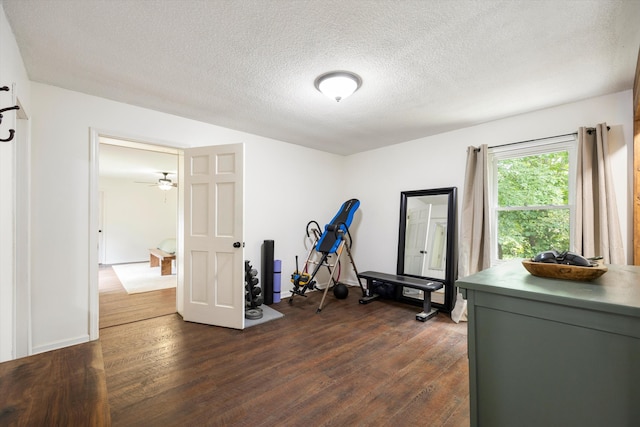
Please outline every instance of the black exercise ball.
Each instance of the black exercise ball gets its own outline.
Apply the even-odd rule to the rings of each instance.
[[[339,299],[346,299],[348,295],[349,291],[347,286],[345,284],[339,283],[334,286],[333,291],[335,297]]]

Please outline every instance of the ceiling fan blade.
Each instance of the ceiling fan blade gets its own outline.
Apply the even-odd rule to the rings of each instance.
[[[177,189],[178,184],[177,182],[173,182],[170,178],[166,177],[171,173],[161,172],[160,172],[163,176],[164,177],[158,179],[158,181],[154,182],[148,182],[134,181],[135,183],[146,184],[151,187],[158,187],[162,190],[163,189],[169,189],[167,188],[161,188],[164,186],[176,187]]]

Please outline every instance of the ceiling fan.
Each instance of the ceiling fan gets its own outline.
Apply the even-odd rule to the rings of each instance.
[[[170,179],[167,177],[169,173],[167,172],[161,172],[163,175],[163,177],[158,179],[159,180],[155,183],[145,182],[136,182],[139,183],[150,184],[150,186],[156,186],[161,190],[166,191],[170,190],[174,187],[177,187],[177,183],[175,183]]]

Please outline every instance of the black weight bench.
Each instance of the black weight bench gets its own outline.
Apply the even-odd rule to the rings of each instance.
[[[439,310],[431,308],[431,292],[441,289],[444,285],[440,282],[421,279],[409,276],[395,275],[371,271],[368,271],[358,274],[358,278],[363,278],[367,280],[367,291],[371,293],[374,281],[422,290],[424,295],[423,306],[423,312],[416,314],[416,320],[424,322],[436,315]],[[358,300],[362,304],[366,304],[378,298],[378,294],[371,294]]]

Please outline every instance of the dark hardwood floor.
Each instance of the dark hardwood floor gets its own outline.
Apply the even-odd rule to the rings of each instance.
[[[228,425],[233,426],[352,426],[469,426],[467,324],[456,324],[443,314],[425,323],[414,320],[419,308],[389,301],[358,305],[358,291],[352,290],[347,300],[337,300],[330,295],[320,315],[315,313],[321,294],[313,292],[306,298],[297,297],[291,306],[286,301],[270,306],[283,313],[285,317],[241,331],[185,322],[176,313],[103,329],[100,333],[112,423],[116,426]]]
[[[315,312],[322,294],[310,293],[308,298],[297,297],[291,306],[286,301],[270,306],[286,315],[282,318],[241,331],[186,322],[175,312],[135,321],[125,309],[120,324],[100,328],[100,340],[48,352],[0,364],[0,425],[173,426],[461,426],[469,426],[469,396],[467,346],[467,324],[454,324],[448,316],[441,314],[424,324],[413,319],[420,308],[389,301],[359,305],[358,291],[352,290],[347,300],[338,300],[329,295],[321,314]]]
[[[102,354],[101,341],[94,341],[5,362],[0,364],[0,426],[111,426],[110,414]],[[99,269],[100,316],[99,324],[102,329],[175,313],[175,289],[128,295],[110,266],[104,266]]]
[[[99,268],[99,328],[104,328],[152,318],[169,314],[176,313],[176,289],[174,288],[128,295],[111,266],[106,265]]]
[[[110,414],[102,356],[101,344],[98,340],[88,343],[77,345],[5,362],[0,364],[0,426],[111,426]]]

